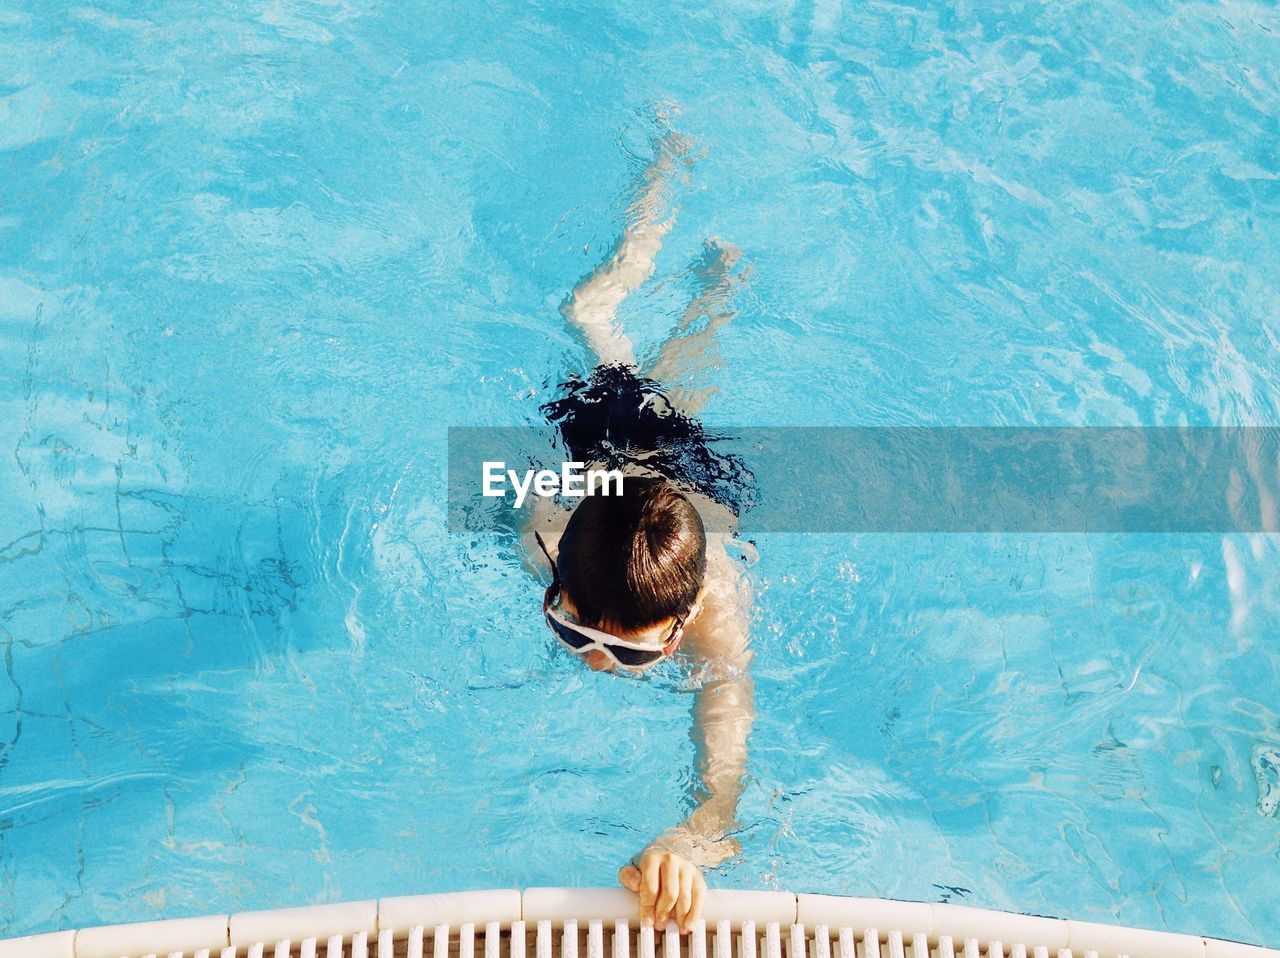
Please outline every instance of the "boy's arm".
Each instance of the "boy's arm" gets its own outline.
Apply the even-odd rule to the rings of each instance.
[[[747,741],[754,718],[753,681],[744,668],[740,675],[708,682],[696,694],[693,712],[694,720],[691,732],[697,751],[697,766],[700,785],[697,794],[698,804],[685,821],[656,839],[649,847],[679,854],[701,867],[715,867],[739,852],[738,842],[727,837],[734,827],[747,764]]]
[[[737,843],[724,837],[735,827],[738,803],[743,789],[747,762],[747,740],[754,720],[754,687],[752,679],[744,664],[740,675],[706,684],[697,694],[695,701],[693,735],[699,747],[697,761],[702,787],[699,805],[683,825],[703,848],[703,866],[711,867],[738,853]]]
[[[701,915],[707,886],[700,869],[716,866],[739,852],[739,842],[724,836],[733,828],[746,765],[748,736],[754,716],[751,677],[745,671],[738,677],[710,682],[700,690],[695,701],[693,734],[698,750],[698,767],[702,786],[699,805],[685,822],[660,836],[618,874],[620,883],[639,895],[641,922],[663,926],[667,920],[675,920],[685,933]]]
[[[708,675],[695,697],[691,735],[695,743],[700,786],[697,792],[698,805],[684,822],[656,838],[634,861],[619,872],[619,882],[639,895],[642,920],[663,924],[670,917],[685,930],[700,916],[706,885],[700,869],[718,865],[739,851],[738,841],[725,837],[733,829],[747,763],[747,741],[754,717],[752,678],[748,670],[751,658],[747,643],[749,596],[728,556],[718,549],[720,576],[709,576],[709,588],[703,608],[690,629],[690,651]]]
[[[711,868],[737,853],[737,843],[725,837],[734,828],[738,802],[743,788],[748,756],[747,743],[754,718],[754,686],[750,671],[749,620],[752,598],[748,583],[717,537],[708,543],[708,573],[702,612],[692,624],[691,651],[702,659],[703,683],[695,695],[691,735],[695,743],[697,771],[701,786],[696,793],[698,804],[685,822],[673,831],[693,844],[699,853],[694,863]]]

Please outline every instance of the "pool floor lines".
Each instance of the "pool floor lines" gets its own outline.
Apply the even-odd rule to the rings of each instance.
[[[710,891],[701,920],[683,937],[672,922],[660,929],[637,924],[635,895],[622,889],[533,888],[435,894],[80,929],[0,941],[0,958],[1265,958],[1280,958],[1280,951],[1202,937],[986,910],[964,906],[765,891]]]

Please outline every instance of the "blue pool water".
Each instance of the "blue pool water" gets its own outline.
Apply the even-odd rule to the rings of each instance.
[[[394,4],[369,0],[10,2],[0,9],[0,892],[0,932],[17,934],[90,924],[459,888],[612,883],[620,863],[688,809],[690,691],[675,672],[641,684],[587,673],[552,646],[510,540],[446,531],[445,430],[450,425],[524,425],[586,356],[557,307],[616,238],[661,113],[694,141],[697,160],[674,191],[681,213],[657,260],[657,275],[622,310],[642,346],[655,344],[696,292],[708,237],[742,250],[706,419],[726,425],[1229,425],[1280,424],[1280,15],[1271,2],[860,3]],[[761,535],[754,566],[757,718],[740,818],[744,852],[712,884],[942,900],[1280,943],[1280,552],[1270,536],[1008,535]]]

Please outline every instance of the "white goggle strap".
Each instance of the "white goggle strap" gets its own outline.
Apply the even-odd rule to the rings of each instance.
[[[607,645],[614,645],[638,651],[664,651],[666,643],[656,645],[639,643],[622,639],[609,633],[590,628],[568,620],[558,609],[552,607],[547,610],[549,615],[562,625],[592,640],[594,644]]]

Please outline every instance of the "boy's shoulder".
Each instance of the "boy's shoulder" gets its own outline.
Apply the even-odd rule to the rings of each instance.
[[[750,585],[739,562],[733,558],[728,548],[730,536],[710,533],[707,542],[707,566],[701,610],[686,628],[687,652],[694,658],[702,661],[723,660],[730,664],[744,668],[750,659],[749,620],[752,603]]]

